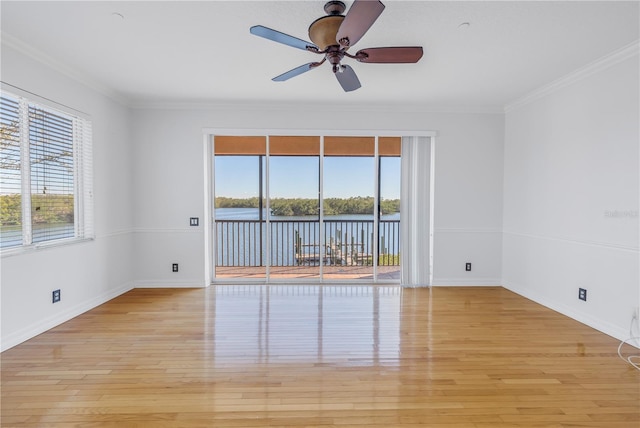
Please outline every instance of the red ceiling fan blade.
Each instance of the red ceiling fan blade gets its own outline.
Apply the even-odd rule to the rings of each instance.
[[[379,0],[355,0],[345,17],[337,33],[336,38],[337,42],[344,47],[354,46],[368,30],[380,15],[385,7]]]
[[[378,47],[376,48],[369,48],[361,50],[356,53],[355,57],[359,62],[372,63],[415,63],[419,61],[423,55],[423,47]]]
[[[347,65],[342,66],[338,66],[341,67],[335,73],[337,79],[345,92],[349,92],[357,89],[361,87],[359,80],[353,69]]]

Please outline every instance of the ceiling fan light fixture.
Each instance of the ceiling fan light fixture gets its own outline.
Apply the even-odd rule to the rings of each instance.
[[[309,39],[323,52],[328,46],[337,45],[336,35],[345,17],[342,15],[327,15],[315,20],[309,27]]]

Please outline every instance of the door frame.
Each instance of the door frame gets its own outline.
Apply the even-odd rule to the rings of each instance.
[[[214,221],[214,190],[213,186],[214,166],[213,159],[214,135],[237,136],[318,136],[322,137],[329,136],[343,136],[347,137],[358,136],[381,137],[429,137],[433,148],[437,132],[432,130],[337,130],[301,129],[274,129],[266,128],[262,129],[224,128],[203,128],[204,190],[203,206],[204,216],[203,226],[204,238],[204,266],[205,286],[227,282],[237,283],[239,281],[225,281],[215,280],[214,271],[214,265],[215,249],[213,233]],[[267,268],[267,278],[254,280],[246,279],[242,281],[254,283],[284,283],[285,281],[274,281],[269,277]],[[316,284],[329,283],[333,284],[341,282],[323,280],[306,281]],[[433,203],[433,193],[429,197]],[[430,241],[434,240],[431,231]],[[302,279],[294,282],[304,282]]]

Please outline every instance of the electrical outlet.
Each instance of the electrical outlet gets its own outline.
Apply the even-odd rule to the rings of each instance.
[[[52,303],[55,303],[60,301],[61,299],[61,290],[59,289],[52,291]]]
[[[172,266],[172,272],[178,272],[179,270],[178,263],[173,263]]]
[[[469,262],[468,261],[465,265],[465,271],[471,271],[472,269],[472,264]]]
[[[578,298],[581,300],[586,301],[587,301],[587,290],[583,288],[579,288]]]
[[[199,218],[197,217],[191,217],[190,220],[190,226],[199,226]]]

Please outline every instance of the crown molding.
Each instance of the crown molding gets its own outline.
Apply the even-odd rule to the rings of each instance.
[[[551,94],[563,88],[578,82],[619,63],[638,55],[640,52],[640,41],[637,40],[605,56],[554,81],[537,89],[522,97],[504,106],[504,112],[507,113]]]
[[[9,47],[30,58],[48,67],[101,94],[126,107],[129,107],[129,100],[107,86],[86,75],[70,67],[62,62],[35,48],[23,41],[15,37],[4,32],[0,32],[0,38],[2,45]]]
[[[238,110],[256,112],[268,110],[273,111],[286,111],[304,109],[314,111],[326,111],[331,113],[356,111],[361,112],[402,113],[460,114],[504,114],[503,107],[490,105],[444,106],[414,103],[408,104],[384,104],[372,102],[357,104],[340,104],[306,101],[275,102],[266,100],[243,101],[221,100],[165,100],[151,101],[139,100],[128,104],[131,109],[148,110]]]

